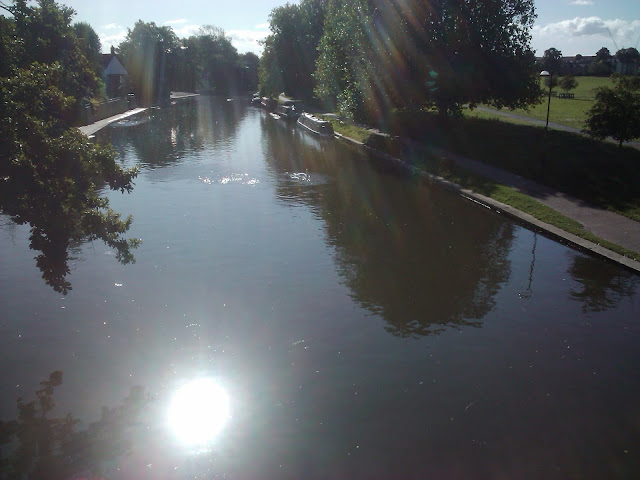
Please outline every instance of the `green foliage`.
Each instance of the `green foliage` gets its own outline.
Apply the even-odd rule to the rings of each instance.
[[[613,76],[614,88],[600,87],[596,93],[596,101],[588,114],[585,128],[585,132],[594,138],[603,139],[610,136],[619,142],[620,147],[623,142],[635,139],[640,137],[640,76]]]
[[[85,22],[77,22],[73,24],[73,29],[78,41],[79,47],[86,58],[89,62],[91,67],[98,78],[102,75],[102,47],[99,37],[91,25]]]
[[[258,73],[260,58],[255,54],[251,52],[247,52],[243,54],[240,54],[238,59],[241,73],[241,86],[243,90],[255,92],[258,87]]]
[[[558,85],[563,91],[568,92],[577,88],[578,87],[578,83],[574,76],[569,74],[564,76],[558,81]]]
[[[0,77],[0,154],[0,209],[17,223],[31,225],[31,247],[41,252],[36,260],[45,281],[57,291],[67,293],[72,287],[65,277],[68,273],[68,252],[71,245],[87,240],[100,239],[117,251],[117,259],[124,263],[134,261],[130,250],[137,245],[138,240],[126,240],[121,237],[129,228],[132,218],[123,219],[109,208],[108,199],[98,196],[97,189],[106,182],[113,190],[131,191],[136,170],[123,170],[115,163],[115,155],[111,150],[96,146],[69,124],[84,94],[89,94],[97,84],[88,62],[78,47],[70,22],[72,11],[47,0],[41,0],[38,7],[27,7],[26,2],[15,2],[9,11],[13,14],[10,28],[3,20],[3,31],[11,30],[15,33],[7,45],[9,75]]]
[[[299,5],[289,4],[273,9],[270,15],[270,27],[272,32],[265,41],[260,70],[260,90],[263,95],[275,96],[279,93],[283,92],[292,97],[311,100],[313,93],[313,76],[317,54],[317,47],[323,32],[327,0],[303,0]]]
[[[629,74],[634,75],[640,73],[639,69],[640,61],[640,52],[635,48],[631,47],[629,48],[624,48],[617,51],[615,56],[619,63],[620,68],[619,72],[625,74]]]
[[[595,56],[597,62],[602,62],[610,60],[612,57],[610,52],[608,48],[604,47],[602,47],[597,51]]]
[[[383,74],[379,70],[385,60],[381,55],[377,62],[369,53],[380,40],[376,35],[373,26],[373,12],[372,3],[368,0],[356,0],[349,2],[329,1],[325,21],[325,29],[318,48],[319,56],[317,62],[315,95],[331,108],[346,118],[367,121],[380,116],[380,107],[387,103],[385,98],[388,92],[383,88],[378,88],[383,81]]]
[[[197,78],[197,88],[202,91],[220,94],[227,94],[235,90],[238,80],[238,65],[239,59],[237,51],[222,29],[207,24],[201,28],[197,36],[191,39],[195,52],[199,74]]]
[[[556,76],[561,72],[561,61],[562,55],[561,51],[553,47],[548,49],[544,52],[541,64],[542,69],[547,71]]]
[[[342,112],[382,122],[392,108],[436,107],[442,114],[459,112],[461,105],[483,103],[512,108],[522,107],[539,102],[540,91],[534,69],[535,57],[529,45],[530,32],[535,16],[533,2],[529,0],[487,0],[472,2],[461,0],[441,0],[437,2],[409,1],[356,0],[348,2],[329,1],[324,33],[320,43],[316,75],[316,95]]]
[[[9,41],[6,60],[8,64],[2,70],[27,69],[34,64],[50,64],[57,63],[61,66],[58,86],[61,92],[72,99],[72,103],[64,113],[66,121],[71,122],[76,118],[83,100],[99,92],[101,85],[99,80],[82,50],[70,22],[75,13],[73,9],[58,4],[52,0],[38,0],[37,6],[29,6],[26,2],[17,0],[5,8],[12,16],[11,22],[14,35]]]
[[[178,58],[180,47],[180,42],[171,28],[166,26],[159,27],[153,22],[146,23],[140,20],[135,23],[133,30],[129,29],[126,38],[118,47],[117,51],[122,56],[125,68],[129,75],[130,87],[141,105],[150,105],[169,100],[170,84],[174,82],[178,75]]]

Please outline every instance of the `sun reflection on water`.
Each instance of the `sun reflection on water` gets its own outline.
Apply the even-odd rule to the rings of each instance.
[[[200,378],[184,384],[174,394],[171,401],[168,414],[170,427],[173,433],[181,443],[188,447],[199,448],[207,448],[217,437],[230,417],[230,403],[228,395],[224,388],[210,378]]]

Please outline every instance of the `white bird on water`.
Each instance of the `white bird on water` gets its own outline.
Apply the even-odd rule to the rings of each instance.
[[[294,173],[290,174],[290,178],[293,180],[297,180],[310,182],[310,176],[308,173],[308,169],[303,173],[304,172]]]

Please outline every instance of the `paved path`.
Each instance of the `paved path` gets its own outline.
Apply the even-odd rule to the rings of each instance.
[[[111,117],[106,118],[85,126],[79,127],[79,130],[83,133],[88,136],[95,134],[98,131],[110,124],[121,120],[130,116],[135,115],[147,110],[147,108],[136,108]],[[199,96],[199,94],[184,92],[171,92],[170,99],[174,100]]]
[[[137,108],[114,116],[106,118],[85,126],[79,127],[79,130],[86,135],[89,136],[94,134],[111,123],[119,121],[130,116],[138,114],[148,109],[146,108]]]
[[[429,148],[411,141],[406,142],[410,149],[427,151],[428,153],[443,157],[469,171],[513,188],[531,197],[564,215],[581,223],[585,229],[606,240],[634,251],[640,253],[640,223],[617,214],[586,203],[515,174],[441,149]],[[478,193],[464,188],[440,177],[429,174],[414,167],[408,167],[416,173],[428,176],[446,188],[456,191],[466,197],[501,211],[572,245],[613,261],[640,273],[640,262],[621,255],[565,231],[552,225],[547,224],[524,212]],[[389,161],[405,163],[401,160],[384,153],[371,151]],[[337,137],[367,148],[360,142],[337,133]]]
[[[481,162],[438,150],[438,154],[445,156],[467,170],[513,188],[531,197],[564,215],[581,223],[585,229],[602,238],[636,252],[640,252],[640,223],[618,214],[592,205],[517,175]]]
[[[477,110],[517,120],[539,126],[545,126],[547,120],[541,120],[518,114],[510,111],[498,110],[481,106],[476,106]],[[549,128],[574,133],[576,134],[585,135],[580,129],[560,124],[553,122],[549,122]],[[632,141],[626,142],[623,145],[632,147],[640,150],[640,141]],[[609,139],[613,143],[617,143],[614,139]]]

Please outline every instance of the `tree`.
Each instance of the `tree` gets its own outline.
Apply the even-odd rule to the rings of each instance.
[[[70,22],[74,11],[49,0],[40,0],[34,8],[20,0],[4,7],[13,17],[0,23],[2,30],[11,32],[10,36],[2,35],[3,48],[8,54],[3,61],[7,62],[1,71],[9,73],[0,78],[0,210],[19,224],[29,224],[31,228],[31,248],[40,251],[36,261],[47,284],[63,294],[72,288],[65,276],[69,273],[68,254],[70,246],[87,240],[100,239],[117,251],[117,259],[124,263],[133,261],[131,249],[138,245],[138,240],[127,240],[121,237],[131,225],[131,218],[123,219],[109,207],[109,200],[98,195],[98,189],[106,184],[114,190],[131,191],[136,170],[123,170],[115,161],[115,154],[111,149],[95,145],[71,125],[78,104],[96,88],[97,80],[79,47]]]
[[[139,19],[134,26],[133,30],[129,29],[125,40],[118,46],[117,51],[123,57],[124,65],[128,73],[132,89],[142,105],[150,105],[160,102],[168,101],[171,86],[176,83],[179,72],[178,57],[181,46],[180,42],[171,28],[166,26],[159,27],[154,22],[146,23]]]
[[[73,123],[84,100],[100,93],[101,84],[80,46],[70,22],[75,13],[73,9],[58,4],[52,0],[38,0],[37,6],[29,6],[24,0],[14,0],[11,5],[0,4],[1,8],[11,14],[13,36],[9,40],[7,56],[2,62],[7,62],[3,69],[26,69],[35,64],[51,64],[56,63],[61,66],[59,87],[63,93],[72,99],[73,103],[62,113],[66,120]]]
[[[602,46],[596,53],[595,58],[595,62],[592,62],[588,67],[588,74],[595,76],[609,76],[613,70],[611,62],[612,56],[608,48]]]
[[[372,86],[372,78],[377,76],[375,72],[376,65],[371,57],[364,53],[370,51],[372,41],[367,38],[367,31],[373,32],[372,17],[372,8],[368,0],[354,0],[350,2],[341,2],[333,0],[329,3],[326,14],[324,32],[318,48],[319,54],[315,76],[317,81],[315,92],[316,96],[321,99],[332,109],[346,117],[364,121],[373,116],[371,110],[376,108],[377,102],[366,96],[375,94],[376,90]],[[365,110],[368,106],[369,112],[365,117]],[[384,90],[377,90],[379,94],[384,94]]]
[[[597,62],[604,62],[609,61],[612,57],[612,56],[608,48],[604,47],[602,47],[597,51],[595,56]]]
[[[537,103],[540,97],[539,83],[534,70],[535,58],[530,46],[530,30],[535,19],[534,6],[531,0],[486,0],[471,2],[464,0],[441,0],[429,2],[421,0],[359,0],[340,2],[332,0],[328,4],[324,35],[320,43],[316,75],[316,93],[328,102],[349,105],[355,108],[360,104],[370,117],[383,119],[390,108],[436,107],[442,114],[458,112],[463,104],[487,103],[497,107],[517,108]]]
[[[102,47],[99,37],[91,25],[85,22],[77,22],[73,24],[73,29],[76,36],[81,50],[89,62],[97,78],[100,78],[102,74]]]
[[[619,147],[624,142],[640,137],[640,76],[625,76],[615,75],[613,79],[614,87],[599,87],[596,91],[595,102],[588,114],[584,132],[595,138],[604,139],[610,136],[619,142]]]
[[[577,81],[573,75],[568,74],[568,75],[563,76],[558,82],[559,87],[566,92],[570,92],[568,91],[573,90],[578,87],[578,83]]]
[[[283,91],[292,96],[309,100],[313,97],[313,77],[317,55],[317,47],[323,32],[327,0],[303,0],[299,5],[289,4],[273,9],[270,15],[270,25],[271,33],[265,41],[260,70],[260,79],[261,91],[265,94],[274,95]]]
[[[238,56],[239,66],[241,70],[241,82],[243,90],[248,91],[255,91],[258,87],[258,72],[260,60],[258,56],[251,52],[247,52]]]
[[[638,73],[638,66],[640,63],[640,52],[635,48],[631,47],[618,50],[615,56],[619,63],[620,67],[620,73],[625,74],[630,74],[634,75]]]
[[[553,47],[546,50],[545,51],[542,59],[541,66],[543,69],[548,71],[554,75],[559,75],[561,71],[561,67],[562,65],[561,61],[562,55],[561,51]]]
[[[200,70],[200,75],[198,79],[198,89],[219,94],[236,93],[239,78],[238,65],[238,53],[223,29],[210,25],[201,27],[195,41],[198,63]]]

